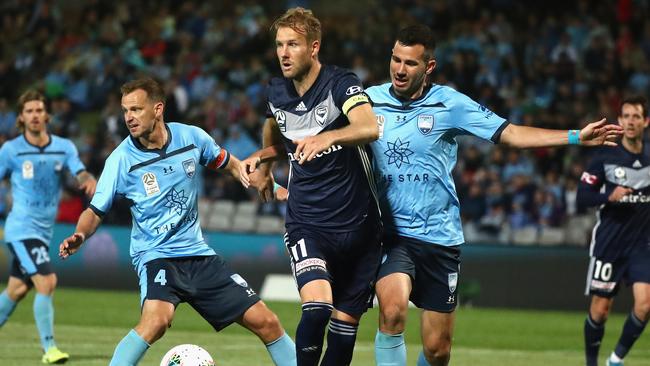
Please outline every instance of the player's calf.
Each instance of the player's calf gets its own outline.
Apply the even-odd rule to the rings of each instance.
[[[333,308],[332,304],[320,302],[307,302],[302,305],[302,315],[296,331],[296,344],[297,364],[301,366],[317,365],[321,355],[324,340],[325,328],[331,316]]]
[[[346,366],[350,364],[352,359],[358,327],[358,323],[353,323],[333,318],[330,321],[327,339],[328,347],[322,362],[320,366]]]

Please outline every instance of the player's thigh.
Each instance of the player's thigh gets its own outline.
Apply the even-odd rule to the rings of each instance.
[[[332,282],[333,304],[336,310],[350,315],[357,318],[371,306],[374,295],[374,287],[381,259],[381,242],[378,231],[369,225],[368,227],[363,226],[357,230],[345,233],[339,233],[331,235],[333,252],[329,261]]]
[[[182,300],[188,303],[207,321],[212,325],[215,330],[219,331],[242,317],[249,308],[260,302],[260,298],[243,277],[229,268],[219,255],[203,257],[197,257],[188,262],[187,273],[191,273],[190,291],[182,294]]]
[[[421,316],[421,337],[423,346],[428,349],[446,348],[450,346],[455,322],[455,311],[449,312],[437,312],[435,311],[423,310]]]
[[[187,285],[187,280],[183,275],[183,269],[178,267],[178,261],[166,258],[159,258],[146,263],[139,269],[139,282],[141,294],[141,307],[148,300],[158,300],[167,302],[177,306],[181,301],[182,292]]]
[[[26,282],[22,279],[13,275],[10,275],[8,281],[6,289],[7,293],[9,297],[12,301],[16,302],[22,299],[28,292],[31,286]]]
[[[237,321],[239,324],[248,329],[258,336],[265,344],[276,340],[283,335],[284,331],[280,324],[278,317],[260,300],[256,303],[247,309],[241,317]]]
[[[48,275],[54,272],[48,252],[48,245],[40,240],[34,239],[29,239],[7,243],[14,257],[10,274],[30,284],[29,278],[35,274]]]
[[[172,323],[175,311],[175,305],[167,301],[146,299],[142,307],[141,315],[139,325],[147,327],[147,328],[164,329],[168,328]]]
[[[333,302],[333,298],[331,285],[329,281],[322,279],[317,279],[308,282],[301,287],[299,293],[302,303],[311,302],[323,302],[331,304]]]
[[[406,243],[395,236],[385,236],[383,240],[383,254],[380,267],[377,278],[376,288],[376,292],[381,309],[393,306],[407,306],[412,289],[412,280],[416,275],[414,263]]]
[[[411,301],[421,309],[444,313],[454,312],[457,304],[457,295],[460,272],[460,246],[445,246],[415,241],[411,241],[410,245],[412,258],[416,267],[416,275],[413,281],[413,289],[411,293]]]
[[[412,288],[411,277],[405,273],[396,272],[387,275],[378,280],[376,286],[376,293],[380,308],[381,314],[390,316],[403,315],[405,314],[400,314],[407,311],[410,293]]]

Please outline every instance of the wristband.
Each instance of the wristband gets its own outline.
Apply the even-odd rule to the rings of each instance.
[[[580,143],[580,134],[579,136],[580,130],[569,130],[568,133],[568,144],[571,145],[579,145]]]
[[[275,182],[274,181],[273,191],[274,195],[281,187],[282,189],[282,186]]]

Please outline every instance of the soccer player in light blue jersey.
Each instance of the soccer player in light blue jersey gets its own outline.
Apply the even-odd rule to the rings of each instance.
[[[0,149],[0,179],[9,173],[11,182],[13,205],[5,224],[5,239],[14,257],[10,269],[10,275],[6,289],[0,295],[0,327],[6,322],[18,303],[33,286],[36,291],[33,307],[35,319],[44,353],[42,363],[63,363],[69,358],[68,354],[60,351],[54,341],[53,321],[54,313],[52,298],[57,281],[57,277],[53,270],[48,251],[61,192],[64,169],[75,175],[80,186],[88,196],[93,196],[96,184],[94,177],[86,171],[72,141],[47,133],[47,124],[49,120],[43,95],[36,91],[30,90],[19,96],[17,126],[21,135],[5,143]]]
[[[604,119],[590,124],[581,130],[560,131],[514,125],[450,87],[428,84],[427,79],[435,67],[433,34],[428,27],[417,25],[401,30],[394,45],[390,62],[391,82],[366,89],[380,126],[380,138],[371,144],[375,172],[385,231],[383,241],[386,251],[379,273],[376,289],[380,307],[379,327],[375,344],[377,365],[406,365],[406,352],[403,335],[409,299],[423,311],[421,319],[421,335],[423,346],[417,365],[447,365],[449,361],[460,268],[460,246],[464,241],[461,225],[460,209],[452,174],[457,157],[456,135],[469,135],[519,148],[573,144],[588,145],[612,145],[621,132],[619,126],[607,125]]]
[[[152,343],[161,338],[171,324],[177,304],[187,302],[218,331],[236,322],[253,332],[264,342],[276,366],[296,366],[294,343],[284,330],[275,314],[268,309],[255,292],[239,274],[232,272],[203,238],[198,217],[198,189],[200,177],[196,170],[198,163],[214,170],[225,169],[239,179],[239,160],[216,144],[212,138],[200,128],[179,123],[165,123],[163,119],[164,103],[164,91],[158,82],[147,78],[127,82],[121,87],[124,117],[130,134],[111,154],[107,160],[90,207],[81,214],[75,233],[60,244],[60,255],[63,259],[76,252],[84,241],[95,232],[105,214],[110,208],[116,195],[130,200],[133,220],[130,248],[133,263],[140,278],[141,296],[141,317],[139,323],[117,345],[110,364],[114,366],[136,365]]]

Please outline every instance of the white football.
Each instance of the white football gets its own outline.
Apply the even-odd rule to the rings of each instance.
[[[211,356],[206,350],[199,346],[191,344],[181,344],[183,345],[178,345],[169,350],[163,357],[159,366],[214,366],[215,364]]]

